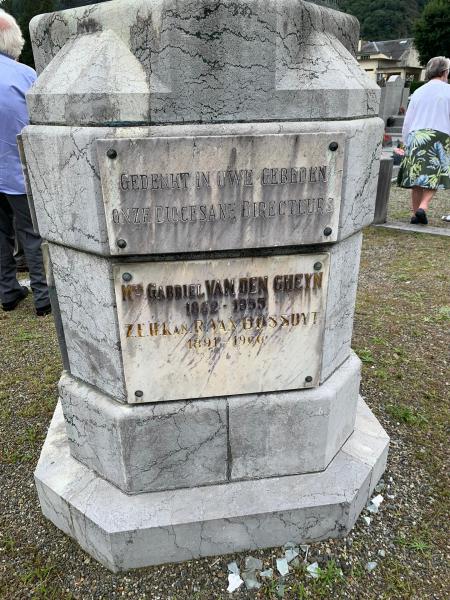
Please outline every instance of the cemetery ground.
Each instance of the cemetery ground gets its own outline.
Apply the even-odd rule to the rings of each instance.
[[[276,559],[285,556],[282,547],[217,557],[117,574],[109,573],[41,515],[33,482],[34,470],[56,402],[61,363],[52,318],[35,319],[30,297],[13,313],[0,313],[0,433],[1,437],[0,534],[0,599],[106,599],[119,598],[175,600],[207,600],[218,598],[296,599],[311,598],[444,599],[450,596],[448,573],[448,530],[449,514],[447,470],[448,466],[449,371],[450,281],[448,238],[371,227],[365,231],[354,329],[353,346],[363,362],[362,395],[391,437],[387,471],[375,492],[384,498],[377,513],[364,512],[347,538],[311,544],[306,558],[303,550],[290,567],[289,574],[282,579],[276,569]],[[261,589],[248,591],[243,584],[235,593],[227,593],[228,562],[236,561],[243,571],[246,556],[262,559],[264,569],[273,568],[273,578],[260,579]],[[309,577],[305,567],[317,561],[319,568],[315,578]],[[369,573],[367,563],[377,563]]]

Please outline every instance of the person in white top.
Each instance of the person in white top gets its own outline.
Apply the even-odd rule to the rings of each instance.
[[[426,69],[426,78],[428,82],[417,90],[412,96],[405,117],[402,134],[405,145],[405,156],[400,167],[397,183],[400,187],[411,188],[411,202],[412,214],[411,223],[427,224],[428,220],[426,212],[435,193],[439,189],[450,189],[450,86],[448,82],[450,63],[450,59],[443,57],[434,57],[428,63]]]

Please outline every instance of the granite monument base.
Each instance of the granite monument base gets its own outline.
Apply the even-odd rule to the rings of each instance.
[[[189,560],[200,557],[282,545],[289,541],[304,543],[345,535],[353,526],[385,468],[389,442],[388,436],[364,402],[360,398],[354,431],[325,470],[318,473],[276,477],[183,489],[127,495],[83,465],[71,456],[61,404],[56,409],[35,474],[35,479],[43,514],[58,527],[77,541],[83,549],[113,572],[153,565]]]

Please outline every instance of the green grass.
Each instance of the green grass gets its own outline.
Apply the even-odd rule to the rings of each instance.
[[[392,439],[385,480],[393,479],[394,501],[386,499],[379,514],[374,516],[370,528],[359,519],[352,533],[353,545],[349,550],[341,539],[332,545],[332,552],[351,558],[351,566],[342,577],[337,562],[328,562],[315,580],[306,575],[304,564],[293,570],[285,580],[284,600],[343,600],[351,597],[360,600],[427,600],[450,597],[446,576],[448,539],[445,525],[449,522],[448,452],[449,392],[448,350],[449,328],[449,243],[448,238],[406,234],[375,228],[365,231],[352,344],[363,362],[361,393]],[[202,560],[114,575],[93,561],[85,565],[86,554],[69,538],[52,526],[41,514],[32,484],[34,470],[57,399],[57,384],[62,368],[52,318],[35,319],[30,297],[14,313],[0,313],[0,431],[2,462],[0,468],[2,503],[0,513],[0,596],[1,600],[101,598],[123,597],[171,600],[279,599],[279,577],[266,581],[257,592],[246,592],[244,587],[231,596],[225,591],[227,583],[226,564],[237,556],[221,557],[216,571]],[[258,553],[267,568],[282,551],[278,548]],[[364,569],[368,560],[378,560],[378,567],[370,574]],[[388,550],[385,558],[376,557],[381,541]],[[314,543],[310,556],[325,547]],[[184,587],[181,591],[171,586],[181,583]]]
[[[403,423],[410,425],[422,425],[428,423],[428,420],[421,414],[416,410],[405,405],[400,404],[396,405],[390,404],[386,406],[387,413],[395,419]]]

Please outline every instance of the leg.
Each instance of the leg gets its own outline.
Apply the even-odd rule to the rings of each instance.
[[[16,232],[24,251],[29,269],[31,286],[33,293],[35,305],[37,309],[42,308],[49,305],[50,303],[42,257],[40,236],[34,232],[26,194],[25,195],[9,196],[10,203],[15,215],[16,223]]]
[[[420,205],[422,197],[422,192],[423,188],[417,187],[413,187],[411,190],[411,208],[413,215],[417,211]]]
[[[436,190],[432,189],[421,188],[422,192],[421,195],[421,199],[419,207],[420,208],[426,211],[428,210],[429,206],[430,203],[433,197],[436,192]]]
[[[14,248],[14,243],[13,212],[9,203],[8,197],[4,194],[0,192],[0,300],[2,304],[12,302],[22,295],[22,289],[16,278],[16,263],[13,256]]]

